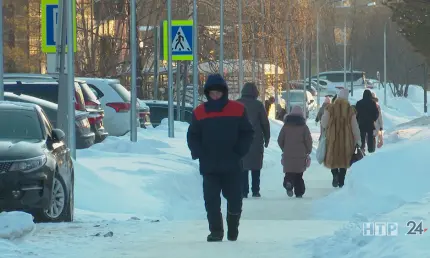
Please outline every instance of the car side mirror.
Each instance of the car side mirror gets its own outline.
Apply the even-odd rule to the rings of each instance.
[[[65,138],[65,133],[60,129],[53,129],[52,132],[52,139],[54,142],[58,142],[64,140]]]

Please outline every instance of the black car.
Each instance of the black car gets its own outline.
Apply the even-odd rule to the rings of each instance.
[[[84,112],[76,110],[75,113],[75,126],[76,148],[79,149],[83,149],[87,148],[91,146],[95,143],[95,133],[91,131],[91,127],[88,118],[88,112]],[[16,95],[12,93],[5,92],[4,96],[4,100],[9,101],[21,102],[26,103],[30,103],[38,105],[43,109],[51,123],[55,128],[57,125],[57,119],[58,105],[54,103],[40,99],[34,97],[21,94],[22,95]]]
[[[11,92],[18,95],[23,94],[28,95],[58,104],[59,83],[57,78],[52,76],[40,74],[12,74],[4,74],[4,90],[7,92]],[[92,131],[96,134],[96,142],[100,142],[105,139],[108,135],[103,125],[104,111],[96,104],[100,105],[92,91],[87,84],[83,85],[81,84],[85,82],[75,80],[75,92],[74,96],[75,102],[75,110],[90,112],[89,119]]]
[[[86,110],[90,113],[89,121],[91,126],[92,131],[95,132],[96,138],[96,143],[102,142],[109,134],[105,129],[103,123],[104,114],[104,110],[101,108],[101,104],[97,97],[89,86],[85,81],[79,80],[75,80],[79,85],[82,91],[85,103]]]
[[[74,205],[74,169],[69,150],[64,141],[65,136],[64,132],[58,129],[54,129],[43,109],[37,105],[17,102],[0,101],[0,120],[2,124],[0,128],[0,211],[23,210],[32,214],[37,222],[48,221],[52,222],[67,221],[73,221]]]
[[[158,126],[164,118],[168,118],[168,102],[166,101],[150,100],[145,100],[143,101],[150,109],[150,116],[151,122],[154,127]],[[186,105],[185,108],[185,115],[183,119],[182,117],[182,120],[191,124],[192,118],[193,107]],[[174,108],[174,120],[177,120],[177,106],[175,103]]]

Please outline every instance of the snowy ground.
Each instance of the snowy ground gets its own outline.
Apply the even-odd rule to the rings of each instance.
[[[272,139],[270,146],[266,150],[261,182],[263,198],[259,199],[245,199],[238,243],[207,243],[205,239],[208,231],[202,197],[201,178],[198,172],[198,163],[190,159],[185,139],[187,124],[176,123],[175,139],[168,139],[165,124],[155,129],[143,130],[138,135],[138,143],[132,144],[126,138],[109,137],[105,142],[78,152],[75,189],[76,222],[71,223],[34,225],[30,215],[23,213],[0,213],[0,257],[86,258],[149,257],[294,257],[300,258],[375,257],[425,257],[424,252],[411,255],[411,249],[424,249],[427,235],[412,237],[400,236],[396,238],[362,236],[362,221],[389,221],[399,223],[403,235],[407,220],[424,220],[429,215],[430,201],[427,197],[428,192],[426,168],[430,165],[426,158],[430,141],[429,118],[423,117],[415,102],[389,97],[389,108],[383,107],[386,133],[384,147],[355,165],[348,174],[345,187],[341,190],[331,188],[331,173],[315,161],[305,175],[307,191],[303,199],[288,198],[282,186],[281,152],[275,142],[282,124],[276,121],[271,122]],[[316,147],[320,127],[311,119],[307,122],[311,129]],[[356,91],[352,103],[363,94]],[[412,166],[420,169],[411,170]]]

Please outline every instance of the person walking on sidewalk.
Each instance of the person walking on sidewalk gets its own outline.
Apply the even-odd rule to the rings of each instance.
[[[244,85],[241,94],[243,95],[237,100],[244,105],[254,130],[254,138],[249,151],[243,159],[243,170],[244,168],[243,177],[243,197],[247,199],[249,192],[249,171],[251,171],[252,179],[252,197],[261,197],[260,190],[260,178],[263,161],[264,147],[267,148],[270,140],[270,125],[263,103],[258,100],[259,93],[256,84],[248,82]]]
[[[200,167],[200,172],[203,177],[203,192],[210,233],[207,238],[208,242],[222,241],[224,234],[223,219],[221,211],[221,191],[227,202],[227,224],[228,228],[227,237],[229,241],[236,241],[239,233],[238,227],[242,210],[242,182],[243,172],[242,159],[248,152],[252,142],[254,133],[245,108],[240,102],[228,100],[228,87],[226,82],[220,74],[209,75],[204,86],[204,91],[207,101],[199,105],[193,112],[193,116],[187,134],[187,142],[193,159],[199,159]]]
[[[379,104],[379,100],[374,92],[372,92],[372,96],[377,106],[379,114],[377,121],[375,123],[374,138],[374,142],[376,143],[377,141],[377,147],[380,148],[383,146],[383,119],[381,109]],[[378,137],[377,139],[375,138]]]
[[[318,112],[315,121],[316,123],[320,122],[323,115],[326,107],[331,103],[331,99],[327,96],[328,97],[325,97],[324,103],[323,103]],[[320,136],[319,138],[320,140],[323,133],[323,129],[321,125],[320,126]]]
[[[332,185],[334,187],[343,187],[347,170],[351,165],[351,160],[354,152],[357,145],[361,147],[360,130],[357,121],[355,110],[348,102],[349,92],[347,89],[342,89],[339,93],[336,100],[326,108],[321,120],[321,125],[324,129],[326,134],[326,150],[324,162],[325,167],[330,168],[333,176]]]
[[[359,126],[361,137],[361,148],[364,153],[367,141],[367,148],[369,153],[374,153],[376,145],[374,136],[375,124],[379,117],[379,111],[376,103],[373,98],[371,90],[365,90],[363,93],[363,98],[356,103],[357,118]]]
[[[289,114],[285,118],[284,125],[282,128],[278,137],[278,143],[282,151],[282,162],[284,175],[284,181],[283,185],[287,192],[288,196],[293,197],[293,190],[296,197],[301,198],[305,192],[305,184],[303,178],[303,174],[308,166],[311,158],[309,156],[312,151],[312,139],[310,131],[306,123],[303,111],[300,106],[294,106]]]

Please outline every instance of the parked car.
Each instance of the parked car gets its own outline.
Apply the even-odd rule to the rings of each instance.
[[[90,113],[76,110],[75,113],[75,126],[76,148],[81,149],[87,148],[91,146],[95,143],[95,133],[91,131],[91,127],[88,118],[89,114]],[[47,116],[52,125],[55,127],[57,126],[57,119],[58,105],[54,103],[23,94],[19,95],[14,94],[9,92],[4,92],[4,100],[9,101],[28,103],[39,105],[43,110]]]
[[[323,72],[319,74],[320,79],[324,80],[328,82],[327,89],[328,93],[333,95],[337,94],[340,90],[344,89],[344,82],[345,78],[344,71],[326,71],[328,72]],[[364,72],[360,71],[353,71],[351,77],[351,72],[347,70],[346,75],[346,79],[347,87],[350,87],[351,83],[351,79],[352,80],[353,86],[359,88],[364,88],[365,83],[364,82],[364,78],[363,76]],[[317,75],[313,75],[312,79],[317,79]]]
[[[58,104],[59,83],[57,78],[50,75],[34,74],[4,74],[4,88],[6,92],[11,92],[18,95],[23,94],[28,95]],[[75,109],[81,111],[86,111],[90,113],[90,117],[89,121],[92,129],[96,136],[96,142],[100,142],[108,136],[108,132],[103,125],[103,121],[104,111],[100,109],[95,109],[91,106],[87,108],[85,102],[89,100],[93,101],[95,97],[85,98],[90,95],[85,94],[79,82],[75,80]],[[88,90],[84,91],[88,93]]]
[[[121,85],[120,81],[115,79],[99,78],[87,78],[79,77],[78,80],[84,80],[93,91],[99,100],[105,112],[104,124],[110,135],[117,136],[122,136],[130,131],[130,118],[131,96],[130,92],[125,87]],[[151,126],[150,115],[150,108],[140,101],[137,101],[137,106],[136,106],[138,113],[136,118],[138,122],[137,126],[144,128]]]
[[[48,221],[52,222],[73,221],[74,205],[74,169],[70,152],[64,141],[65,133],[59,129],[54,129],[43,109],[37,105],[17,102],[0,101],[0,121],[4,121],[0,127],[0,211],[25,210],[32,214],[36,221]]]
[[[88,85],[85,81],[79,80],[74,80],[79,84],[82,91],[85,103],[86,110],[90,113],[89,121],[91,126],[92,131],[95,132],[96,139],[96,143],[102,142],[105,138],[110,134],[105,130],[103,122],[104,115],[104,111],[101,106],[101,104],[98,98],[93,91]]]
[[[322,93],[326,93],[327,92],[327,88],[329,83],[329,81],[325,80],[320,78],[319,81],[319,87],[318,84],[318,79],[312,79],[320,89],[320,90]]]
[[[144,103],[150,107],[151,113],[150,112],[152,126],[153,125],[155,127],[159,125],[163,119],[168,117],[168,102],[166,101],[152,100],[143,100]],[[190,123],[191,123],[192,119],[193,107],[193,106],[189,105],[189,104],[185,106],[185,115],[183,119],[183,121]],[[174,103],[174,120],[177,120],[177,105],[178,104]]]
[[[310,92],[312,95],[313,96],[317,96],[317,91],[316,89],[318,86],[315,82],[311,81],[311,85],[309,87],[309,82],[307,81],[304,83],[303,84],[303,80],[299,80],[297,81],[290,81],[288,82],[290,87],[290,89],[297,90],[303,90],[304,88],[304,84],[306,85],[306,90]]]
[[[291,112],[291,108],[296,105],[301,107],[305,112],[306,114],[306,118],[309,118],[309,112],[314,110],[318,107],[317,106],[314,99],[312,95],[309,91],[306,91],[306,95],[305,108],[303,105],[304,94],[303,90],[291,90],[289,91],[289,95],[288,97],[287,91],[282,91],[281,94],[282,98],[284,99],[287,104],[286,104]]]

